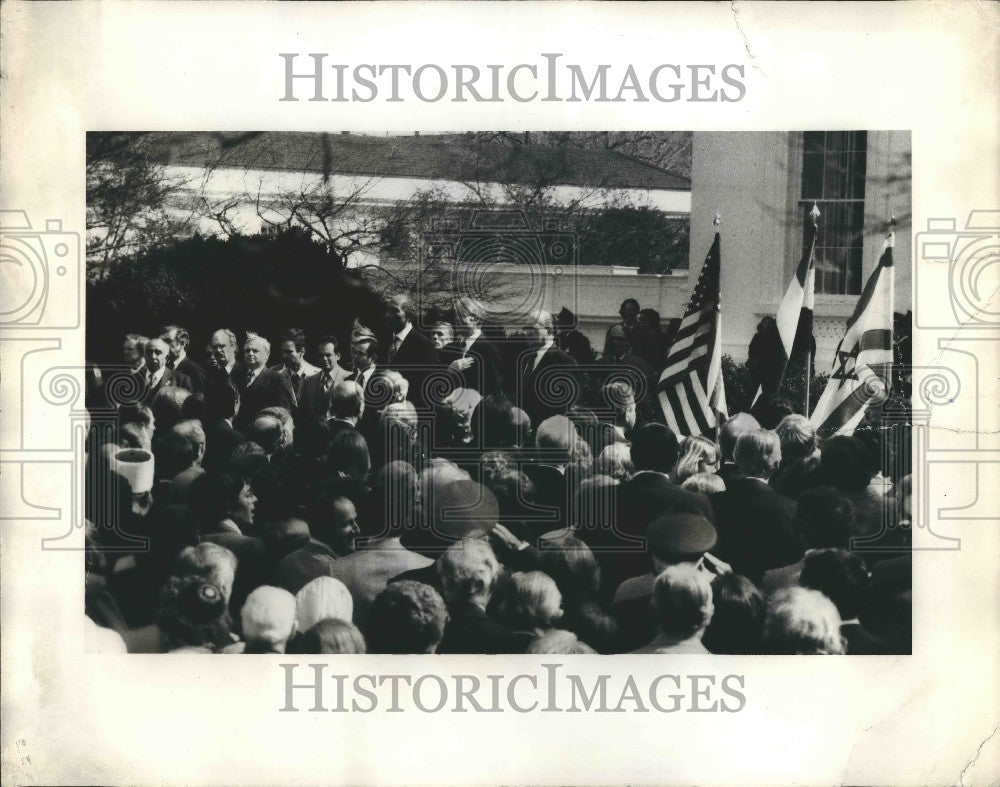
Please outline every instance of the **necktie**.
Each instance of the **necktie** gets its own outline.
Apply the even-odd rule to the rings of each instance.
[[[166,367],[171,370],[175,368],[175,363],[174,359],[168,357],[166,364]]]
[[[324,372],[322,379],[322,387],[324,392],[327,393],[329,392],[332,386],[332,375],[328,372]]]
[[[253,382],[254,378],[254,370],[248,370],[247,375],[245,387],[249,387],[249,385]]]

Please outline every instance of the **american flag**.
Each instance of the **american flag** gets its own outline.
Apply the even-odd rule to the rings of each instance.
[[[658,395],[667,425],[679,436],[715,435],[718,426],[728,417],[721,368],[720,253],[720,234],[716,233],[693,293],[669,351],[665,368],[659,379]]]

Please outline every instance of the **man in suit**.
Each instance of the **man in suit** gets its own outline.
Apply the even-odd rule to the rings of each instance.
[[[209,356],[215,368],[215,373],[223,375],[240,391],[246,375],[246,368],[237,358],[239,344],[235,335],[230,329],[223,328],[214,332],[209,343]]]
[[[182,326],[168,325],[161,329],[160,336],[167,344],[169,348],[167,363],[168,368],[180,373],[189,379],[192,385],[191,389],[193,393],[204,394],[206,376],[202,367],[187,356],[187,352],[190,342],[189,333]]]
[[[253,333],[248,333],[244,348],[244,359],[246,366],[246,373],[240,388],[240,407],[233,425],[240,431],[246,431],[261,410],[271,406],[283,407],[293,414],[295,411],[295,395],[289,379],[278,371],[268,369],[266,365],[270,352],[270,343],[263,337]]]
[[[641,555],[644,568],[639,568],[637,573],[618,584],[614,594],[612,613],[619,622],[617,651],[628,652],[649,643],[657,631],[651,613],[651,601],[657,577],[668,567],[687,563],[710,575],[724,569],[707,555],[716,542],[716,530],[702,514],[667,511],[656,517],[644,527],[643,533],[646,543],[646,553]]]
[[[728,487],[731,481],[739,478],[741,474],[733,458],[733,454],[737,440],[743,434],[760,429],[760,425],[756,419],[748,413],[741,412],[732,416],[720,427],[718,439],[721,453],[722,462],[716,473]]]
[[[460,300],[455,309],[460,323],[460,334],[456,341],[447,347],[440,354],[455,378],[455,386],[476,391],[483,395],[500,393],[503,383],[500,354],[495,345],[484,336],[483,325],[485,307],[476,300],[467,297]]]
[[[525,411],[536,426],[551,416],[565,413],[575,402],[575,396],[579,386],[576,377],[577,364],[570,356],[555,346],[555,333],[553,320],[549,312],[541,311],[536,314],[534,326],[538,345],[534,350],[522,355],[519,370],[520,399],[519,406]],[[569,396],[555,396],[550,391],[569,390]],[[562,380],[567,374],[575,378],[567,384]]]
[[[358,424],[359,430],[366,434],[372,434],[377,424],[379,410],[389,403],[388,388],[379,382],[378,367],[376,361],[379,350],[379,344],[373,333],[366,329],[355,331],[352,337],[351,352],[354,371],[347,377],[349,381],[357,383],[363,392],[364,405]],[[386,396],[379,396],[380,392]]]
[[[298,402],[300,417],[305,421],[325,421],[329,416],[331,393],[338,384],[347,380],[350,373],[339,365],[340,353],[338,340],[332,336],[324,336],[318,341],[317,354],[320,364],[318,373],[305,378],[299,391]]]
[[[329,411],[331,416],[326,422],[331,440],[341,432],[347,429],[356,430],[363,411],[364,396],[363,391],[358,383],[350,380],[343,380],[335,385],[331,391]]]
[[[161,339],[153,339],[146,343],[145,354],[145,364],[140,370],[134,373],[139,388],[143,393],[139,403],[149,405],[160,391],[168,387],[177,387],[192,391],[192,383],[186,376],[167,367],[167,360],[169,349],[167,343]]]
[[[123,361],[132,369],[132,373],[138,373],[145,367],[145,347],[149,340],[149,337],[134,333],[130,333],[125,336],[123,346]]]
[[[281,347],[282,365],[278,368],[279,372],[288,378],[296,395],[296,401],[300,401],[304,382],[311,377],[319,373],[321,369],[305,361],[305,354],[306,338],[303,330],[296,328],[290,328],[281,336]]]
[[[728,482],[726,491],[711,496],[719,535],[719,557],[732,564],[734,570],[759,585],[766,570],[794,564],[803,556],[803,549],[795,526],[796,502],[775,491],[767,482],[780,461],[780,442],[775,432],[759,429],[741,435],[735,444],[734,457],[741,476]]]
[[[486,612],[501,573],[501,567],[488,542],[482,539],[468,539],[452,544],[436,562],[441,581],[441,593],[448,607],[449,617],[438,652],[462,654],[474,653],[491,654],[513,652],[515,644],[510,630],[491,619]]]
[[[414,330],[412,306],[409,296],[402,294],[391,297],[386,304],[386,321],[393,338],[388,349],[386,367],[402,374],[409,382],[409,399],[418,410],[427,408],[427,403],[423,395],[423,383],[428,373],[438,366],[438,354],[431,340]]]

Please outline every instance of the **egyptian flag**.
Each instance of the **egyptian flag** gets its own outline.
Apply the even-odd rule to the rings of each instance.
[[[821,439],[836,435],[851,435],[861,420],[868,405],[874,401],[883,402],[890,388],[893,356],[892,336],[894,305],[894,272],[892,252],[894,245],[894,232],[890,231],[884,243],[878,265],[866,283],[854,312],[848,323],[845,335],[838,345],[829,381],[810,419]]]
[[[657,392],[666,423],[674,433],[681,436],[716,435],[719,425],[728,417],[721,366],[722,348],[721,329],[721,271],[720,236],[717,232],[681,322],[668,352],[666,366],[660,377]]]
[[[811,350],[812,340],[815,279],[815,250],[819,209],[815,205],[810,215],[812,221],[806,223],[806,238],[801,259],[778,309],[776,318],[778,346],[771,349],[777,362],[762,369],[762,380],[753,401],[755,405],[764,393],[764,402],[769,401],[780,388],[788,362],[794,353],[803,355]]]

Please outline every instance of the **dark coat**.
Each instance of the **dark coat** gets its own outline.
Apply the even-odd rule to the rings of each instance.
[[[203,368],[186,355],[184,359],[174,367],[174,371],[179,373],[185,377],[190,381],[192,387],[190,389],[193,393],[200,394],[204,394],[206,379],[206,374]]]
[[[144,391],[139,402],[148,406],[153,400],[158,392],[168,387],[179,387],[193,392],[193,385],[189,378],[175,370],[165,369],[157,384],[149,387],[147,372],[145,367],[138,373],[133,374],[138,390]]]
[[[475,390],[484,396],[502,392],[503,385],[501,356],[496,346],[481,334],[470,347],[468,352],[464,354],[464,342],[460,341],[452,343],[443,349],[440,354],[441,361],[446,365],[460,357],[471,357],[475,361],[471,367],[460,373],[460,379],[455,382],[459,387]]]
[[[731,480],[726,491],[711,496],[719,538],[718,547],[712,552],[731,565],[734,572],[741,574],[759,584],[766,570],[794,564],[803,556],[803,548],[795,524],[796,502],[776,492],[762,480],[745,477]]]
[[[428,405],[423,393],[423,383],[427,376],[439,367],[438,353],[430,339],[411,328],[398,350],[386,363],[386,368],[399,372],[409,383],[408,399],[419,409],[425,409]]]
[[[467,606],[457,610],[450,610],[443,637],[436,652],[446,654],[499,654],[516,652],[511,630],[493,621],[480,607]]]
[[[573,358],[553,345],[544,354],[535,368],[537,350],[532,350],[523,354],[520,360],[519,387],[519,396],[515,403],[529,415],[532,425],[536,430],[540,423],[552,415],[563,414],[577,401],[575,395],[582,386],[577,375],[577,364]],[[568,370],[575,380],[567,386],[561,385],[558,380],[562,376],[555,369]],[[560,395],[564,387],[569,396]]]
[[[285,408],[294,415],[296,411],[295,396],[290,380],[279,372],[265,367],[260,372],[250,386],[246,386],[246,375],[238,384],[240,392],[240,406],[234,422],[234,427],[243,432],[251,424],[259,412],[265,408],[277,406]]]
[[[308,377],[303,381],[298,398],[298,415],[303,422],[316,422],[325,420],[329,409],[330,394],[323,389],[323,371]],[[338,365],[331,372],[331,381],[330,390],[337,384],[348,379],[349,373]]]

